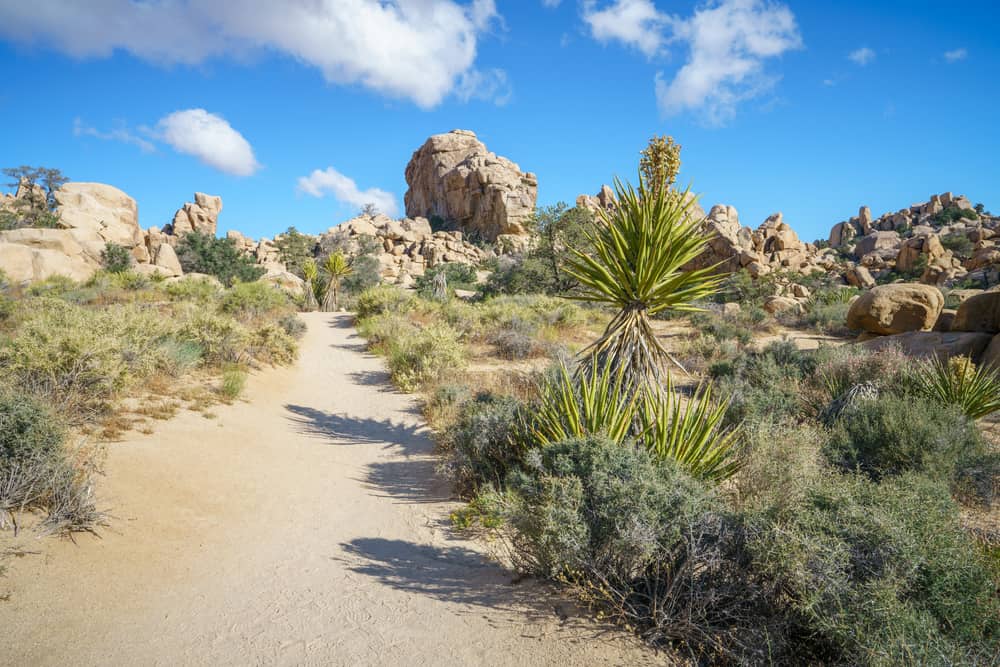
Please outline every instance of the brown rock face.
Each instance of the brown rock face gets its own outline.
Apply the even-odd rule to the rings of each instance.
[[[864,347],[873,350],[886,349],[890,347],[898,347],[904,354],[914,357],[937,357],[943,359],[956,356],[971,357],[973,361],[979,362],[993,338],[990,334],[967,332],[935,332],[913,331],[911,332],[888,336],[880,336],[862,343]]]
[[[969,297],[959,305],[952,327],[953,331],[1000,333],[1000,292],[986,292]]]
[[[527,233],[526,224],[535,206],[537,195],[537,180],[534,174],[521,172],[518,165],[489,151],[472,131],[454,130],[448,133],[431,136],[414,154],[406,168],[405,177],[409,188],[404,197],[407,217],[439,218],[470,237],[492,242],[502,235],[523,235]]]
[[[935,287],[927,285],[901,283],[877,286],[853,302],[847,315],[847,326],[852,329],[858,329],[881,335],[889,335],[915,331],[931,331],[943,308],[944,300],[942,293]]]

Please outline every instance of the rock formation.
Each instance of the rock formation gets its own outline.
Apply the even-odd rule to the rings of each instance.
[[[177,237],[193,231],[212,236],[216,235],[218,217],[223,205],[221,197],[195,192],[195,202],[186,202],[183,207],[175,213],[172,223],[164,227],[164,233]]]
[[[410,218],[440,219],[444,224],[472,239],[493,242],[504,235],[523,236],[528,232],[526,226],[535,206],[537,195],[537,180],[534,174],[521,172],[518,165],[489,151],[472,131],[454,130],[448,133],[431,136],[413,155],[405,171],[405,178],[409,188],[405,195],[406,215]]]

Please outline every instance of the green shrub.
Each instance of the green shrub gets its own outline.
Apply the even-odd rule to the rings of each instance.
[[[281,318],[278,323],[288,335],[297,340],[302,338],[307,330],[307,325],[296,313],[289,313]]]
[[[953,488],[956,496],[963,502],[970,505],[977,505],[987,509],[995,507],[1000,501],[1000,452],[989,452],[970,458],[959,463],[954,477]]]
[[[487,497],[504,523],[499,532],[516,568],[572,584],[587,602],[655,644],[679,644],[688,653],[705,655],[713,664],[728,660],[757,664],[769,657],[772,614],[765,590],[743,564],[742,531],[712,495],[670,461],[658,461],[645,451],[595,437],[556,443],[528,455],[525,470],[512,473],[509,493]]]
[[[101,262],[104,269],[112,273],[120,273],[129,270],[133,263],[133,258],[129,249],[123,246],[109,241],[101,252]]]
[[[165,285],[161,288],[172,301],[180,301],[198,304],[206,304],[215,302],[223,292],[220,286],[210,279],[186,277]]]
[[[241,254],[233,239],[216,237],[198,232],[189,232],[182,237],[176,248],[179,261],[185,273],[195,272],[214,276],[227,286],[237,281],[247,283],[255,281],[264,275],[265,269],[257,265],[252,258]]]
[[[251,330],[247,343],[249,353],[254,359],[275,365],[289,365],[296,359],[298,351],[298,344],[278,323],[267,322]]]
[[[172,377],[179,377],[195,368],[201,363],[203,356],[203,350],[199,344],[189,341],[182,341],[171,338],[167,338],[159,342],[157,353],[157,368]]]
[[[273,241],[274,245],[278,249],[279,258],[286,266],[288,270],[303,279],[303,267],[306,261],[313,258],[316,242],[314,238],[300,233],[293,225]]]
[[[399,313],[404,313],[412,309],[415,301],[413,297],[396,287],[387,285],[373,287],[365,290],[358,296],[356,308],[356,315],[358,319],[362,319],[390,312]]]
[[[289,308],[291,304],[287,294],[282,290],[269,284],[260,282],[236,283],[222,296],[221,307],[224,312],[232,314],[244,320],[254,319],[273,312]]]
[[[247,379],[247,374],[244,368],[238,365],[227,365],[223,372],[219,391],[224,398],[229,401],[233,401],[241,395],[245,387]]]
[[[988,664],[1000,649],[1000,605],[995,591],[999,582],[959,523],[957,510],[944,485],[910,474],[877,484],[857,475],[817,475],[807,493],[785,511],[764,518],[753,532],[754,567],[783,591],[797,627],[791,628],[800,655],[794,664],[922,665]]]
[[[434,286],[435,279],[439,274],[444,273],[450,291],[457,289],[475,290],[477,278],[475,268],[470,265],[454,262],[447,262],[426,270],[423,275],[417,277],[414,286],[418,294],[424,298],[433,298]]]
[[[934,217],[933,222],[938,225],[947,225],[962,220],[978,220],[979,216],[974,210],[962,209],[955,207],[951,207],[941,211]]]
[[[537,328],[526,320],[515,318],[504,326],[492,332],[489,337],[489,341],[496,347],[497,353],[500,357],[510,360],[524,359],[530,357],[538,351],[539,347],[535,339]]]
[[[394,340],[389,344],[388,357],[388,365],[394,383],[404,391],[413,391],[439,380],[447,373],[462,369],[465,364],[464,351],[459,339],[459,333],[445,323],[435,323],[419,330],[414,336]]]
[[[387,354],[391,345],[398,341],[415,336],[419,332],[419,328],[406,317],[398,314],[388,313],[359,320],[357,327],[359,334],[367,340],[369,348],[383,354]]]
[[[351,262],[352,273],[342,278],[341,287],[344,294],[349,297],[355,296],[371,288],[378,286],[381,282],[380,265],[378,260],[373,254],[362,254],[355,257]]]
[[[973,419],[984,417],[1000,409],[1000,373],[984,364],[977,368],[969,358],[961,357],[953,357],[945,361],[936,358],[922,365],[918,370],[918,382],[923,393],[933,400],[958,407],[964,414]]]
[[[198,345],[202,351],[205,362],[214,365],[243,362],[249,350],[250,332],[242,325],[231,318],[196,309],[180,326],[177,335],[178,340]]]
[[[4,390],[0,395],[0,462],[25,461],[37,457],[49,459],[59,454],[65,434],[62,425],[50,409],[39,402],[23,394],[17,394]]]
[[[949,479],[958,462],[982,452],[983,444],[975,424],[954,407],[910,396],[883,395],[876,399],[859,401],[841,413],[837,419],[824,452],[831,462],[849,470],[859,469],[874,478],[914,471]]]
[[[439,435],[438,441],[447,458],[446,466],[459,494],[468,496],[485,487],[502,488],[510,471],[520,465],[527,440],[525,431],[526,407],[522,402],[512,397],[481,393],[472,400],[461,403],[455,423]],[[452,402],[462,398],[458,396],[451,397]],[[439,403],[449,397],[438,397]]]
[[[940,241],[943,247],[947,250],[951,250],[956,257],[963,260],[971,258],[975,247],[970,238],[963,233],[945,235],[940,237]]]
[[[761,351],[742,354],[731,361],[714,365],[710,371],[718,388],[718,394],[730,398],[725,422],[731,425],[758,420],[779,421],[784,418],[795,419],[803,415],[804,409],[800,386],[804,378],[809,377],[815,370],[815,357],[809,353],[800,351],[791,342],[778,342],[771,344]]]

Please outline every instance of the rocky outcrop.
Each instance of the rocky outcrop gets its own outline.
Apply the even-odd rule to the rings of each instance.
[[[528,233],[526,225],[534,209],[537,196],[537,180],[534,174],[522,172],[514,162],[490,152],[472,131],[454,130],[448,133],[431,136],[413,155],[405,171],[405,178],[409,188],[405,195],[406,215],[410,218],[440,219],[446,225],[470,238],[492,242],[505,235],[523,236]]]
[[[991,334],[967,332],[932,332],[915,331],[895,335],[879,336],[860,344],[871,350],[880,350],[890,348],[897,348],[908,356],[920,358],[937,357],[941,359],[958,356],[971,357],[974,363],[984,359],[984,354],[993,339]]]
[[[933,286],[914,284],[897,283],[878,286],[863,294],[851,304],[847,317],[848,328],[880,335],[890,335],[915,331],[930,331],[934,326],[943,308],[944,298],[941,292]]]
[[[985,292],[971,296],[962,301],[957,310],[952,326],[953,331],[1000,333],[1000,292]]]
[[[172,223],[164,227],[164,233],[176,237],[181,237],[185,234],[193,231],[212,236],[216,235],[218,223],[218,218],[223,206],[221,197],[195,192],[195,202],[187,202],[175,213]]]

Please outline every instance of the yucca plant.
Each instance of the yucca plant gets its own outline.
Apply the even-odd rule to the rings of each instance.
[[[686,403],[676,391],[668,373],[664,392],[651,392],[644,395],[639,413],[643,429],[641,438],[644,444],[660,458],[669,458],[679,462],[692,476],[716,481],[726,479],[739,469],[739,461],[735,455],[738,442],[738,430],[725,428],[723,424],[729,401],[713,402],[711,385],[700,385]]]
[[[964,414],[973,419],[979,419],[1000,409],[1000,375],[992,368],[982,365],[978,367],[967,357],[953,357],[944,362],[936,357],[922,365],[918,372],[921,389],[930,397],[941,402],[956,405]]]
[[[308,258],[302,264],[302,271],[305,282],[304,291],[304,298],[303,309],[307,311],[313,311],[318,308],[318,304],[316,296],[316,281],[319,273],[317,265],[314,259]]]
[[[352,268],[344,255],[341,251],[336,251],[328,256],[322,266],[324,272],[328,277],[328,281],[327,288],[323,303],[323,310],[328,312],[339,310],[339,293],[341,282],[344,278],[352,273]]]
[[[536,441],[543,446],[555,442],[592,435],[604,435],[616,442],[622,442],[627,438],[635,418],[638,394],[624,391],[622,374],[612,375],[610,365],[590,364],[587,369],[574,376],[565,364],[561,364],[556,378],[548,380],[541,388],[541,404],[535,416],[531,431]]]
[[[534,416],[530,431],[540,446],[575,438],[600,434],[621,445],[631,440],[663,459],[672,458],[695,477],[716,481],[728,478],[739,468],[736,453],[739,431],[722,426],[728,402],[715,403],[709,386],[697,389],[689,400],[683,401],[675,389],[668,372],[664,388],[641,393],[629,391],[621,373],[613,374],[609,364],[589,363],[576,376],[563,364],[557,375],[542,387],[540,405]]]
[[[718,289],[722,278],[713,274],[713,267],[690,270],[683,268],[702,253],[706,246],[706,238],[701,229],[702,219],[693,214],[694,199],[688,191],[676,192],[663,187],[649,188],[641,184],[638,190],[615,179],[617,205],[611,210],[600,210],[600,220],[587,233],[590,252],[574,249],[566,271],[581,284],[581,291],[569,298],[611,306],[618,311],[600,338],[585,351],[588,357],[611,366],[613,376],[623,375],[626,385],[636,391],[652,385],[662,386],[665,367],[670,356],[658,341],[650,322],[652,316],[667,310],[697,311],[694,302],[708,297]]]

